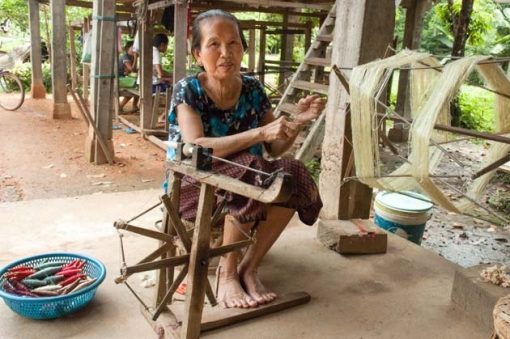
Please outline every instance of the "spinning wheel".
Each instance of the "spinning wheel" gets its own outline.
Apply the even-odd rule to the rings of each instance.
[[[221,190],[244,196],[267,204],[285,202],[291,194],[290,183],[290,175],[282,172],[265,173],[272,182],[267,189],[248,184],[224,175],[211,172],[212,150],[193,145],[176,144],[171,145],[177,149],[177,161],[168,161],[168,167],[171,172],[171,185],[170,194],[161,195],[161,202],[128,221],[119,220],[113,225],[120,231],[128,231],[152,238],[160,240],[160,247],[132,266],[126,265],[124,257],[124,248],[121,235],[122,267],[120,276],[114,280],[118,283],[125,283],[141,303],[143,313],[160,337],[171,338],[198,338],[201,330],[212,329],[308,302],[311,297],[304,292],[283,295],[271,303],[250,309],[222,309],[215,307],[217,303],[213,290],[207,278],[209,259],[249,246],[255,240],[251,237],[244,240],[214,248],[209,247],[211,228],[221,219],[223,206],[219,206],[213,210],[216,204],[215,191]],[[191,234],[185,227],[179,216],[179,209],[181,181],[184,175],[191,177],[200,183],[200,195],[196,220]],[[126,281],[131,274],[158,269],[158,275],[154,305],[148,307]],[[161,230],[155,231],[129,224],[135,219],[162,204],[164,208],[164,214]],[[186,276],[188,276],[185,303],[172,303],[172,298],[178,287]],[[186,253],[176,256],[175,237],[181,241]],[[174,277],[174,269],[177,265],[182,267],[178,275]],[[204,309],[205,295],[210,303]]]

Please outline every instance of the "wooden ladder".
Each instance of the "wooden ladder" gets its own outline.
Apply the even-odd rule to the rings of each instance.
[[[292,116],[297,113],[296,104],[303,94],[311,94],[328,95],[328,88],[329,72],[325,72],[325,68],[331,67],[331,57],[328,53],[328,49],[333,39],[333,35],[336,12],[336,5],[333,6],[322,25],[314,41],[306,53],[303,61],[298,68],[291,80],[275,110],[275,118],[283,114]],[[325,114],[323,113],[313,124],[303,132],[306,136],[300,148],[295,152],[295,158],[304,162],[311,160],[313,156],[324,136],[324,126]]]

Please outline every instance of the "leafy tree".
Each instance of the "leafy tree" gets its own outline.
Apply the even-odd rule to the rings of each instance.
[[[0,3],[0,22],[3,23],[10,20],[11,27],[15,27],[21,32],[28,31],[28,5],[26,0],[2,0]]]
[[[470,55],[476,53],[484,54],[488,54],[493,46],[495,36],[493,32],[497,16],[495,14],[496,8],[492,0],[477,0],[471,7],[464,2],[467,0],[441,0],[434,7],[425,17],[422,38],[422,49],[441,55],[464,55],[466,49]],[[469,19],[463,17],[468,14],[469,12]]]

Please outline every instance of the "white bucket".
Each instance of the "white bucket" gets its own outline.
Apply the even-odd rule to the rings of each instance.
[[[408,191],[400,192],[384,192],[377,193],[374,205],[375,214],[374,223],[382,228],[405,238],[420,245],[427,220],[430,219],[430,211],[433,205],[427,197],[417,193]]]

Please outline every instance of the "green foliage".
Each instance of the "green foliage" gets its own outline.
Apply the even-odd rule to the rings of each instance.
[[[16,29],[20,32],[24,32],[28,30],[28,5],[26,0],[2,0],[0,3],[0,22],[4,22],[6,20],[10,20],[12,27]]]
[[[510,21],[506,20],[501,9],[501,5],[497,5],[491,0],[476,0],[474,4],[468,29],[468,38],[466,46],[466,55],[479,54],[496,54],[500,55],[505,50],[504,41],[506,36],[510,31]],[[446,0],[441,0],[425,15],[421,47],[422,49],[438,55],[449,55],[452,47],[454,38],[453,31],[453,25],[454,17],[459,15],[461,8],[461,0],[454,0],[451,11]]]
[[[481,88],[467,85],[462,87],[458,97],[458,101],[460,112],[459,122],[461,127],[463,127],[480,131],[493,131],[494,111],[494,94],[491,93]]]
[[[395,24],[394,36],[396,37],[397,41],[397,46],[402,43],[404,34],[405,26],[405,13],[404,9],[400,6],[399,5],[396,9]]]
[[[313,159],[305,163],[305,166],[312,177],[317,184],[319,181],[320,170],[321,170],[320,166],[320,161],[315,159]]]
[[[25,90],[26,91],[30,90],[31,86],[31,77],[32,71],[30,63],[22,63],[24,64],[19,64],[14,67],[11,71],[19,77],[22,83]],[[51,92],[52,85],[51,78],[51,67],[49,63],[43,63],[42,66],[43,80],[43,84],[47,92]]]
[[[167,51],[163,54],[162,55],[162,68],[166,71],[172,73],[173,71],[174,49],[173,51],[174,41],[174,37],[170,36],[168,36],[169,42]]]

